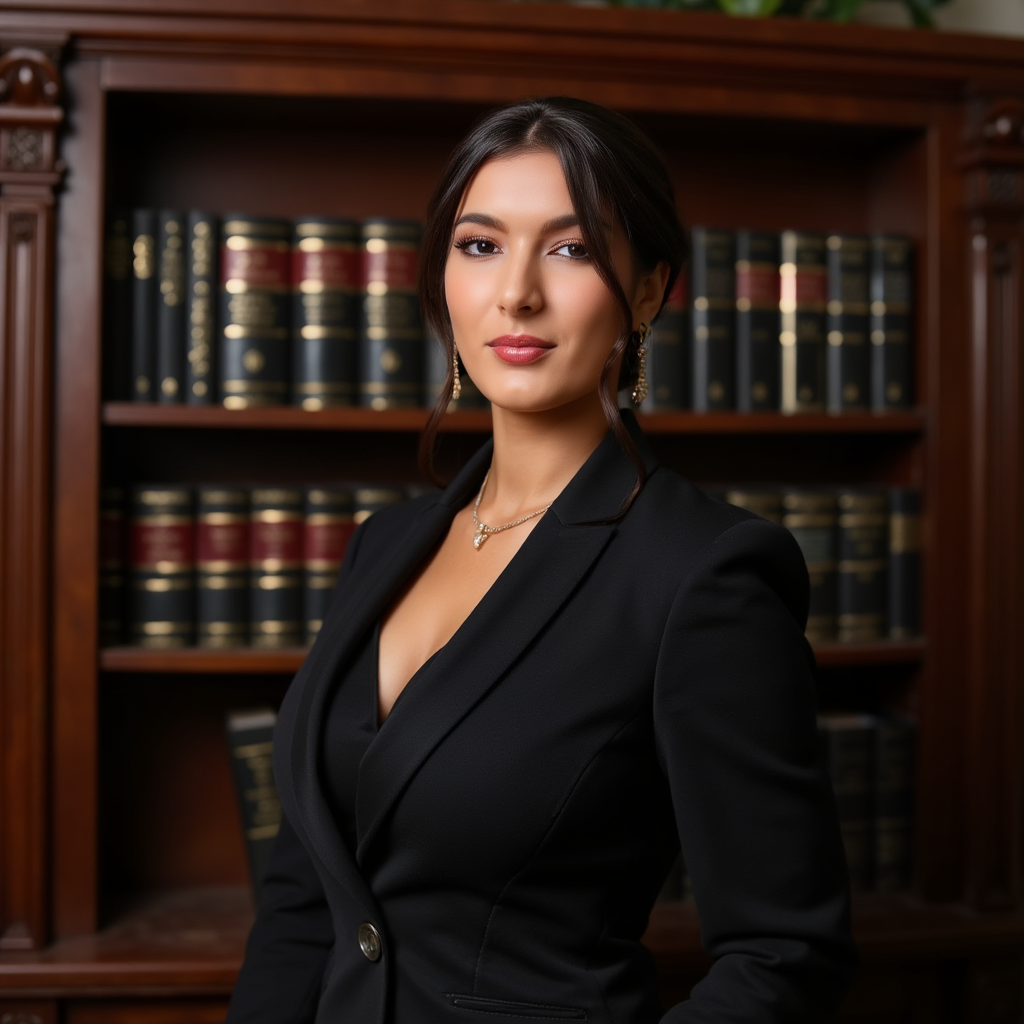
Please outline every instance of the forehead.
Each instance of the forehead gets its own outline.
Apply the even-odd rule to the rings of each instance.
[[[457,216],[469,213],[485,213],[509,223],[539,220],[543,221],[574,212],[563,171],[556,155],[548,151],[538,151],[491,158],[480,167],[467,188]]]

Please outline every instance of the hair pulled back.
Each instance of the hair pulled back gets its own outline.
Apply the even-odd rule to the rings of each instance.
[[[663,305],[686,259],[686,238],[678,220],[671,183],[661,157],[648,137],[626,117],[601,106],[575,98],[555,97],[517,103],[489,113],[479,121],[452,154],[430,200],[423,241],[420,280],[421,304],[425,322],[446,348],[448,369],[445,384],[421,437],[419,467],[431,480],[441,483],[432,465],[437,431],[452,394],[454,339],[445,293],[445,269],[451,248],[456,216],[466,190],[480,167],[490,159],[533,151],[548,151],[558,157],[586,247],[594,268],[621,306],[622,320],[618,338],[603,368],[599,389],[601,405],[611,429],[638,468],[638,481],[622,511],[626,510],[645,480],[643,463],[618,411],[617,388],[635,383],[638,366],[639,335],[633,330],[631,304],[614,268],[603,222],[612,217],[625,231],[636,266],[643,272],[652,272],[661,260],[670,267]],[[609,379],[615,363],[625,353],[619,381]]]

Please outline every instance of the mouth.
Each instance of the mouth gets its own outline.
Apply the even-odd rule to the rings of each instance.
[[[506,362],[520,365],[533,362],[541,357],[556,346],[552,343],[543,339],[525,334],[521,335],[504,335],[494,339],[488,344],[499,358]]]

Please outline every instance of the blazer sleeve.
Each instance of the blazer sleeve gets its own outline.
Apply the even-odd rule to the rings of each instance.
[[[715,961],[708,975],[692,991],[691,998],[664,1015],[662,1024],[817,1024],[831,1018],[858,964],[849,921],[849,886],[834,799],[818,755],[813,654],[803,636],[808,602],[807,571],[799,549],[787,530],[763,520],[749,518],[728,529],[712,543],[682,585],[673,604],[659,656],[655,685],[654,718],[659,757],[670,785],[684,861],[690,876],[705,949]]]
[[[330,910],[316,868],[287,816],[283,816],[270,856],[267,871],[260,890],[258,913],[246,945],[245,957],[232,997],[225,1024],[314,1024],[324,973],[335,938]],[[350,575],[364,531],[361,525],[350,540],[332,599],[337,600]]]

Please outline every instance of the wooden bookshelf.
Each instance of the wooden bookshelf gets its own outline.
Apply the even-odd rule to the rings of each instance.
[[[382,0],[372,10],[354,0],[208,0],[200,7],[180,0],[9,0],[0,12],[0,338],[5,369],[0,414],[0,741],[0,1015],[37,1024],[198,1024],[221,1019],[250,917],[245,857],[224,754],[223,713],[229,707],[278,702],[304,651],[147,651],[97,648],[98,506],[104,483],[411,478],[425,410],[229,410],[107,402],[102,391],[103,211],[109,205],[248,210],[285,217],[311,213],[422,218],[428,193],[453,144],[487,106],[537,94],[575,94],[631,113],[665,152],[685,220],[738,228],[907,233],[916,241],[915,411],[886,415],[657,414],[641,418],[661,461],[696,480],[916,486],[924,492],[924,641],[818,647],[818,664],[848,690],[878,678],[886,696],[921,717],[914,894],[856,900],[865,967],[842,1020],[1010,1021],[1021,1017],[1021,805],[1017,788],[1024,738],[1020,699],[1024,495],[1021,484],[1024,203],[1024,42],[913,31],[563,4]],[[691,907],[657,908],[648,933],[669,999],[682,997],[705,969]],[[490,430],[489,413],[465,411],[444,418],[446,467],[465,457]]]

